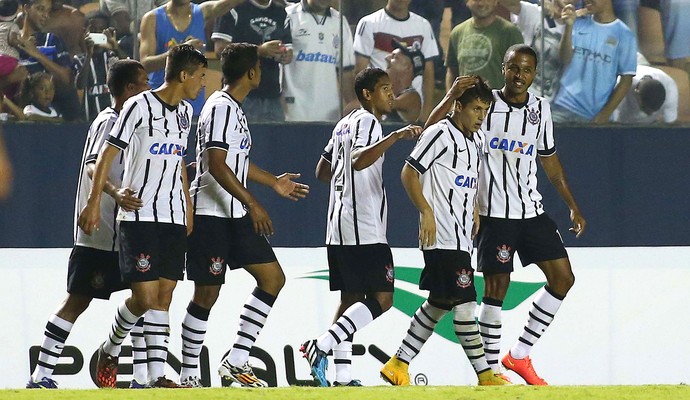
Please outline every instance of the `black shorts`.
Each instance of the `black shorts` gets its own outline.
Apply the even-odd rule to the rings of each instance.
[[[478,248],[478,271],[486,274],[509,273],[513,271],[513,257],[517,250],[523,266],[535,263],[567,257],[567,253],[556,225],[548,215],[543,214],[533,218],[521,220],[481,217],[480,226],[477,238]]]
[[[189,249],[187,255],[186,271],[188,279],[202,285],[219,285],[225,282],[226,267],[235,269],[250,265],[269,263],[277,261],[275,254],[266,237],[255,233],[251,219],[248,215],[242,218],[226,218],[196,215],[194,219],[194,229],[189,238]]]
[[[437,249],[423,251],[425,266],[421,274],[419,288],[423,290],[429,290],[432,297],[436,299],[445,299],[457,301],[463,303],[470,301],[476,301],[477,296],[474,284],[474,271],[471,265],[471,258],[470,254],[464,251],[456,250],[446,250]]]
[[[168,223],[121,221],[119,226],[120,234],[120,271],[125,282],[139,282],[152,281],[164,278],[171,280],[182,280],[187,243],[186,226]]]
[[[118,253],[113,251],[108,251],[75,245],[70,255],[68,264],[67,293],[82,295],[94,298],[105,299],[109,299],[112,293],[121,290],[125,289],[129,286],[122,282],[118,261]]]
[[[355,246],[328,245],[327,250],[329,269],[330,291],[336,291],[340,290],[347,293],[361,293],[394,292],[394,268],[391,250],[387,244],[371,244]]]

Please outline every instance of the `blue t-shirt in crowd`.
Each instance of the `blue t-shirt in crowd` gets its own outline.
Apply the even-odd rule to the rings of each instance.
[[[618,75],[635,75],[637,64],[637,44],[635,36],[625,24],[618,19],[612,22],[604,24],[594,21],[592,15],[584,18],[578,18],[573,27],[572,37],[573,53],[572,60],[563,73],[560,83],[560,89],[554,100],[554,103],[588,119],[592,119],[602,110],[609,98],[616,84]]]
[[[205,42],[204,18],[203,13],[199,5],[191,3],[192,11],[192,19],[189,25],[185,31],[181,32],[175,29],[167,16],[164,6],[159,7],[154,10],[156,18],[156,55],[165,53],[171,47],[186,41],[191,37],[199,39]],[[153,72],[149,74],[149,80],[150,86],[154,89],[162,85],[164,81],[164,69]],[[194,110],[194,115],[199,115],[204,103],[205,95],[203,88],[196,99],[190,100]]]

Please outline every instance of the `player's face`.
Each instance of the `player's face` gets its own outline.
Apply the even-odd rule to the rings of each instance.
[[[536,74],[536,61],[531,55],[513,52],[512,54],[504,64],[503,69],[505,84],[507,91],[510,96],[521,96],[525,94],[532,83]]]
[[[491,104],[483,101],[477,98],[475,98],[463,107],[460,102],[456,102],[456,107],[455,111],[458,115],[456,122],[465,130],[472,132],[476,132],[480,129],[489,109]]]
[[[393,108],[393,104],[394,96],[390,79],[388,76],[382,76],[375,86],[373,92],[371,92],[371,101],[372,109],[378,110],[382,114],[386,114],[391,112]]]
[[[128,85],[127,89],[129,90],[128,97],[130,97],[150,89],[147,72],[143,68],[139,70],[137,78],[135,82]]]
[[[184,90],[186,98],[195,99],[198,95],[202,88],[204,88],[206,84],[206,74],[207,68],[200,64],[192,73],[187,75],[187,78],[184,82]]]
[[[481,19],[491,16],[494,12],[497,6],[497,0],[466,0],[466,4],[468,9],[470,10],[473,17]]]
[[[253,89],[257,88],[260,84],[262,78],[261,67],[261,63],[258,59],[256,64],[252,69],[253,73],[251,82],[252,84],[252,89]]]
[[[33,29],[41,31],[46,24],[51,7],[51,0],[40,0],[35,2],[29,7],[25,6],[24,9],[27,15],[29,22]]]
[[[46,78],[41,80],[34,89],[33,94],[34,101],[38,104],[41,108],[46,109],[50,106],[52,102],[54,97],[55,91],[54,85],[51,79]]]
[[[386,56],[386,59],[388,63],[388,68],[389,74],[391,71],[396,72],[402,72],[413,69],[412,62],[401,50],[396,48],[393,52]]]

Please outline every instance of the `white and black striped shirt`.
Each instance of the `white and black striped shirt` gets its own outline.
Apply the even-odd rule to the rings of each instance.
[[[187,152],[187,143],[192,115],[192,106],[185,99],[175,106],[164,103],[153,91],[146,91],[126,101],[114,128],[107,139],[108,143],[123,150],[125,165],[122,185],[133,189],[143,202],[143,207],[137,211],[128,212],[121,209],[118,214],[118,220],[169,223],[185,225],[187,212],[181,170],[185,168],[184,157]]]
[[[241,202],[226,191],[211,175],[209,169],[208,149],[220,149],[226,151],[226,163],[241,183],[246,187],[249,168],[249,153],[252,143],[246,117],[240,103],[227,93],[223,91],[216,91],[207,100],[200,114],[197,130],[197,175],[191,186],[190,190],[195,215],[203,215],[227,218],[241,218],[247,213]]]
[[[116,221],[118,207],[114,199],[108,195],[103,195],[100,205],[100,228],[87,236],[78,226],[79,212],[86,206],[92,185],[92,180],[89,176],[86,167],[90,163],[95,163],[102,145],[108,136],[118,117],[118,113],[114,109],[107,107],[96,116],[88,131],[82,158],[75,205],[74,234],[75,245],[93,248],[108,251],[117,251],[119,245],[117,240]],[[120,185],[124,168],[124,156],[122,152],[114,159],[107,177],[116,187]]]
[[[485,135],[485,160],[479,184],[479,213],[484,216],[511,219],[523,219],[535,217],[544,212],[540,194],[537,189],[537,155],[550,156],[556,152],[550,106],[547,100],[529,93],[525,104],[508,103],[504,98],[500,90],[494,90],[494,101],[483,124]]]
[[[382,128],[375,116],[363,109],[353,111],[338,122],[326,147],[322,156],[331,163],[332,178],[330,184],[329,205],[326,238],[326,245],[357,245],[387,243],[386,235],[387,221],[387,207],[385,190],[383,184],[382,168],[385,156],[382,156],[366,169],[354,171],[352,160],[352,150],[373,144],[382,139]]]
[[[480,131],[473,134],[471,138],[465,137],[458,126],[449,117],[425,129],[406,162],[419,173],[423,196],[432,208],[436,224],[436,241],[432,246],[420,247],[424,250],[438,249],[451,250],[460,250],[471,253],[473,248],[473,243],[471,238],[474,208],[478,177],[483,150],[483,135]]]

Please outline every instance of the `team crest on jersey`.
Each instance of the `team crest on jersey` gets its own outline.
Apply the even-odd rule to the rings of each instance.
[[[182,113],[184,114],[177,114],[179,115],[179,119],[180,127],[184,130],[188,130],[190,126],[189,120],[186,113]]]
[[[149,262],[150,257],[149,255],[145,255],[142,253],[137,257],[136,268],[139,272],[145,272],[149,271],[151,267],[150,264],[150,260]]]
[[[101,272],[97,272],[93,274],[93,275],[90,283],[92,288],[95,289],[103,289],[105,286],[105,278],[103,273]]]
[[[540,121],[539,114],[537,110],[533,108],[528,109],[528,114],[527,119],[529,123],[533,125],[537,125]]]
[[[507,263],[511,260],[511,256],[510,252],[511,248],[507,246],[505,244],[500,247],[497,247],[498,252],[497,255],[497,260],[502,263]]]
[[[332,43],[334,48],[337,49],[339,48],[340,44],[340,38],[338,34],[334,34],[333,37]]]
[[[319,32],[318,35],[319,41],[322,42],[324,40],[325,36],[323,32]]]
[[[456,271],[457,278],[456,279],[456,285],[461,288],[465,288],[469,287],[472,283],[472,271],[468,271],[465,269],[463,269],[459,271]]]
[[[387,265],[385,266],[386,272],[386,280],[391,283],[395,282],[394,281],[394,269],[392,265]]]
[[[211,258],[211,263],[209,268],[209,272],[213,275],[218,275],[222,273],[223,269],[223,268],[225,264],[223,259],[219,257],[215,258]]]

